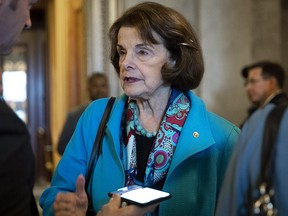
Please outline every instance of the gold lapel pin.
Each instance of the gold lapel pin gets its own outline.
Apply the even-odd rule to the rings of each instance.
[[[193,136],[194,138],[198,138],[199,137],[199,133],[197,132],[193,132]]]

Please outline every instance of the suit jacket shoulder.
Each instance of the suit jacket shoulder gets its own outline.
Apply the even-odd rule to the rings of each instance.
[[[282,92],[281,93],[276,95],[270,102],[271,103],[276,105],[287,104],[288,104],[288,97],[286,93]]]
[[[0,100],[0,177],[0,184],[2,185],[0,188],[0,215],[32,215],[31,210],[31,206],[33,199],[32,191],[34,183],[34,157],[30,140],[30,135],[25,124],[3,100]]]

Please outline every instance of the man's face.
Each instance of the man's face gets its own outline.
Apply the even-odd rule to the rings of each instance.
[[[89,96],[92,101],[100,98],[107,97],[108,97],[109,93],[109,88],[108,83],[106,79],[102,77],[97,77],[93,79],[88,87]]]
[[[272,86],[271,78],[268,78],[264,79],[262,75],[262,69],[260,68],[254,68],[249,71],[246,83],[246,89],[247,95],[249,99],[254,105],[258,107],[263,105],[268,97],[273,93]]]
[[[24,28],[31,28],[30,12],[31,6],[37,2],[37,0],[0,0],[0,55],[10,54],[12,47],[16,40],[18,36]]]

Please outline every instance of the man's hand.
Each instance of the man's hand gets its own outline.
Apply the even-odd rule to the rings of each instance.
[[[85,191],[85,179],[83,175],[79,175],[76,181],[76,190],[74,193],[72,192],[65,193],[59,192],[56,197],[55,200],[53,207],[55,216],[66,216],[70,215],[77,216],[85,216],[88,206],[88,199],[87,195]]]

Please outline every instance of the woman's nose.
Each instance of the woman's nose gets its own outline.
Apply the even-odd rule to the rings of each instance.
[[[125,57],[122,62],[123,66],[124,66],[125,70],[133,69],[134,67],[134,61],[133,54],[129,53],[128,52],[125,56]]]
[[[30,13],[25,23],[24,28],[25,29],[30,29],[32,25],[32,23],[30,15]]]

